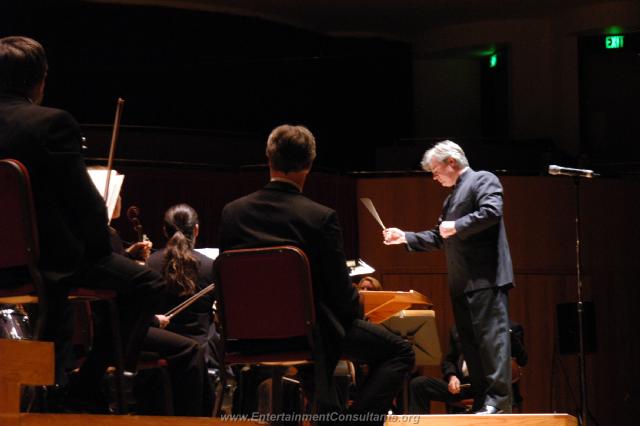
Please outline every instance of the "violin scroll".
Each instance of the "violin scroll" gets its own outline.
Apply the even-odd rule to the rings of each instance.
[[[152,248],[152,244],[148,237],[144,233],[142,225],[139,219],[140,211],[139,207],[132,205],[127,209],[126,214],[128,219],[137,235],[137,242],[132,244],[127,250],[127,251],[132,258],[139,260],[143,263],[149,257]]]
[[[126,213],[127,217],[138,237],[137,240],[138,242],[143,241],[145,236],[143,232],[143,228],[139,218],[140,212],[139,207],[133,205],[128,208]]]

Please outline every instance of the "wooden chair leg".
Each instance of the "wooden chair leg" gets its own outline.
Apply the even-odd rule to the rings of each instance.
[[[288,367],[274,366],[271,373],[271,384],[270,407],[271,405],[270,413],[275,414],[279,414],[283,412],[283,377]],[[272,422],[272,425],[281,425],[283,422]]]
[[[114,376],[116,389],[116,410],[117,414],[125,414],[124,397],[124,357],[123,352],[118,309],[114,300],[108,300],[109,313],[113,342],[114,352],[115,372]]]
[[[227,370],[225,366],[221,366],[219,373],[220,374],[217,386],[215,388],[215,393],[213,411],[213,417],[218,417],[221,415],[222,407],[224,399],[224,394],[228,381],[228,374]]]
[[[171,379],[171,375],[166,367],[161,367],[160,371],[163,389],[163,397],[165,404],[165,416],[172,416],[176,413],[174,412],[173,397],[173,392]]]
[[[405,413],[403,414],[409,413],[409,387],[410,377],[407,373],[403,381],[403,390],[402,388],[403,396],[402,413]]]

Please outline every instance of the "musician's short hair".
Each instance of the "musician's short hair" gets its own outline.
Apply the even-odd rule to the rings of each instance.
[[[313,162],[316,156],[316,148],[315,139],[312,133],[306,127],[298,125],[282,125],[275,128],[268,137],[266,152],[272,168],[282,173],[297,172],[310,169]]]
[[[48,67],[46,55],[44,48],[39,42],[30,38],[21,36],[10,36],[8,37],[0,38],[0,92],[14,92],[27,95],[41,82],[45,79]]]
[[[451,157],[461,169],[467,167],[469,164],[463,149],[456,143],[450,140],[445,140],[440,142],[439,142],[430,149],[426,151],[420,164],[424,170],[430,172],[431,168],[430,164],[433,158],[434,159],[439,162],[445,162]]]

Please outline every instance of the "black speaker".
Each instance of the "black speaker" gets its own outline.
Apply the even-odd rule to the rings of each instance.
[[[557,305],[557,325],[558,349],[560,354],[575,354],[579,352],[577,303],[562,303]],[[583,326],[584,348],[585,353],[594,353],[597,349],[595,318],[595,310],[593,302],[583,302]]]

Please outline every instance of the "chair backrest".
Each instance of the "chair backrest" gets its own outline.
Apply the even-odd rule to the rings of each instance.
[[[315,322],[315,314],[312,285],[308,260],[303,251],[293,246],[279,246],[266,248],[231,250],[223,252],[216,260],[214,268],[219,301],[222,330],[226,350],[253,353],[262,353],[274,351],[300,350],[299,343],[303,342],[308,349],[313,345],[312,332]]]
[[[30,267],[35,267],[39,254],[38,239],[29,173],[22,163],[13,159],[1,159],[0,164],[0,205],[2,209],[0,216],[0,269],[23,266]]]
[[[31,303],[37,302],[39,306],[39,314],[32,335],[36,340],[40,337],[47,313],[46,295],[41,274],[38,268],[39,250],[35,211],[29,174],[25,166],[17,160],[11,159],[0,159],[0,205],[2,209],[0,216],[0,303],[14,304]]]

